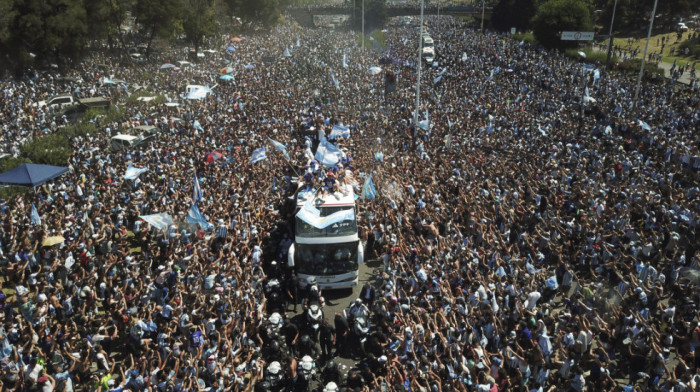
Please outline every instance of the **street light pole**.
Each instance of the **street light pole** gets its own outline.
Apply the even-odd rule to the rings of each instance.
[[[364,5],[364,0],[362,0],[362,32],[361,45],[361,49],[364,50],[364,36],[365,32],[364,25],[365,12]]]
[[[417,64],[418,66],[417,73],[416,92],[415,107],[413,119],[413,145],[416,146],[417,144],[418,128],[418,117],[420,102],[420,86],[421,80],[422,58],[422,48],[423,50],[422,38],[424,14],[424,0],[421,0],[421,9],[419,29],[418,39],[419,43],[418,60]]]
[[[482,7],[481,24],[481,31],[483,34],[484,30],[484,24],[485,6],[485,0],[482,0]]]
[[[643,75],[647,54],[650,38],[652,31],[655,14],[657,8],[658,0],[655,0],[652,12],[649,26],[647,39],[644,52],[641,63],[640,71],[638,76],[637,83],[633,100],[632,107],[636,109],[639,95],[641,80]]]
[[[609,66],[612,52],[613,42],[613,28],[616,10],[617,2],[617,0],[615,0],[612,15],[610,26],[609,35],[609,44],[607,53],[606,66],[610,67]]]

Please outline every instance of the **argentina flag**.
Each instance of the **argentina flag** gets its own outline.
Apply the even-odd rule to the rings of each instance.
[[[203,196],[198,179],[196,172],[195,171],[193,178],[193,202],[195,205],[201,200]]]
[[[196,205],[192,205],[188,212],[186,220],[190,223],[196,224],[200,226],[204,230],[210,230],[214,228],[214,225],[206,221],[202,216],[197,206]]]
[[[250,161],[251,164],[266,159],[266,151],[265,147],[261,147],[261,148],[254,150],[252,155]]]

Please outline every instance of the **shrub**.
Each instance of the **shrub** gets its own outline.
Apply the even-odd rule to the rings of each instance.
[[[531,33],[517,33],[513,35],[513,38],[518,41],[524,41],[531,44],[535,44],[536,40],[533,34]]]
[[[580,55],[578,53],[580,50],[586,54],[586,63],[594,63],[598,62],[601,64],[605,64],[607,59],[607,52],[593,51],[591,47],[587,47],[582,49],[572,48],[566,50],[565,55],[573,59],[579,59]],[[617,63],[619,60],[614,54],[611,58],[611,64]]]
[[[665,76],[665,71],[656,64],[652,63],[646,62],[644,68],[643,79],[648,80],[663,80]],[[618,64],[617,69],[623,72],[629,73],[635,75],[639,73],[640,68],[642,60],[636,58]]]
[[[685,56],[686,49],[688,49],[688,56],[691,57],[700,58],[700,42],[687,39],[680,44],[676,53],[680,55]]]
[[[67,137],[59,132],[55,134],[47,135],[37,138],[22,146],[21,151],[21,157],[35,163],[62,166],[66,165],[72,153]]]

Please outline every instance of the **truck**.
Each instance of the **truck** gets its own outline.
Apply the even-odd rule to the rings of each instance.
[[[91,108],[101,108],[108,109],[111,103],[109,98],[104,97],[82,98],[78,98],[70,94],[58,95],[45,100],[40,101],[34,104],[34,106],[39,108],[48,107],[60,108],[62,109],[70,107],[78,107],[86,109]]]
[[[359,266],[364,260],[364,250],[358,234],[357,211],[353,192],[351,186],[341,186],[339,191],[321,197],[316,190],[302,190],[297,193],[293,225],[294,240],[288,251],[288,265],[295,268],[299,281],[300,286],[306,286],[309,278],[314,277],[320,288],[331,289],[350,288],[358,284],[358,276]],[[311,208],[317,212],[319,221],[336,216],[341,215],[345,218],[322,228],[323,224],[314,225],[302,218],[301,210]]]

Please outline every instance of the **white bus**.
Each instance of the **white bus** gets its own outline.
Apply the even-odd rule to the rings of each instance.
[[[351,187],[342,192],[327,194],[321,201],[315,191],[300,191],[297,196],[294,220],[295,237],[288,254],[288,265],[295,267],[300,285],[304,287],[310,277],[315,277],[320,288],[336,289],[352,287],[358,285],[358,274],[359,264],[363,263],[364,257],[364,251],[358,233],[354,195]],[[339,222],[322,229],[313,226],[297,217],[296,213],[309,201],[320,211],[320,217],[325,217],[343,210],[353,210],[352,219]]]

